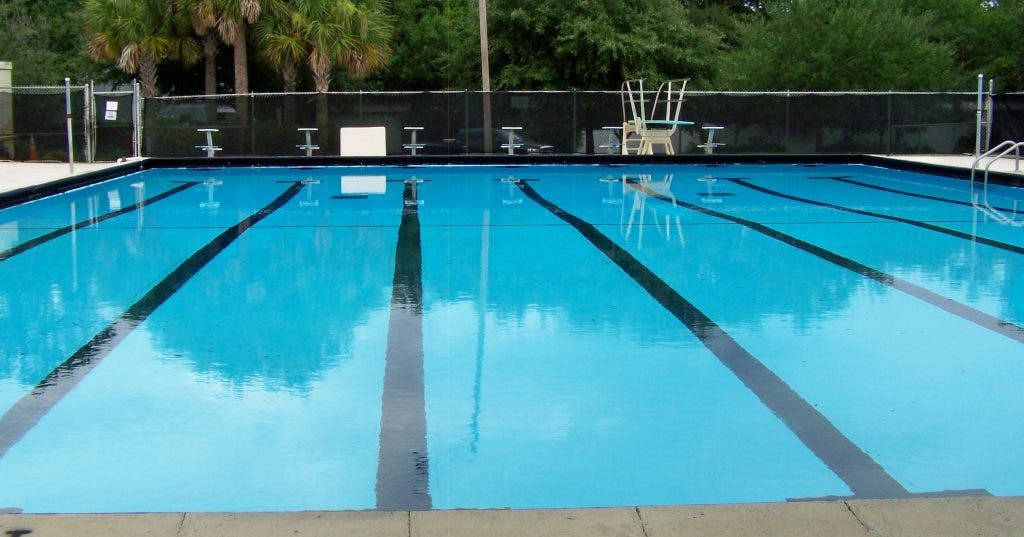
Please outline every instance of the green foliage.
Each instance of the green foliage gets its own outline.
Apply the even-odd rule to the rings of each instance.
[[[791,90],[973,90],[977,72],[996,78],[999,91],[1024,91],[1024,0],[660,0],[552,2],[548,0],[489,0],[490,70],[494,89],[617,89],[624,78],[643,77],[654,80],[689,76],[699,88]],[[375,0],[347,0],[378,14],[393,31],[389,50],[361,50],[333,62],[332,73],[319,76],[320,83],[333,78],[342,89],[426,90],[480,88],[480,60],[477,0],[392,0],[388,7]],[[123,81],[133,76],[118,72],[113,63],[96,63],[88,58],[83,0],[0,0],[0,60],[14,61],[14,84],[60,84],[67,75],[77,82],[92,79]],[[264,59],[267,67],[251,62],[256,91],[277,90],[280,77],[305,88],[313,78],[309,63],[309,48],[299,62],[297,43],[257,37],[243,27],[275,10],[306,4],[309,0],[124,0],[130,4],[181,8],[161,13],[192,13],[192,21],[174,20],[174,34],[184,38],[214,31],[226,41],[240,34],[251,48],[246,54]],[[194,91],[202,75],[201,68],[172,65],[173,52],[161,56],[161,72],[173,72],[172,91]],[[151,34],[165,33],[168,20],[137,16],[136,22],[152,24]],[[288,21],[276,20],[278,31],[297,33]],[[363,28],[381,35],[375,24],[363,24]],[[228,52],[207,42],[218,56]],[[294,62],[296,73],[283,73]],[[290,60],[283,61],[289,46]]]
[[[91,61],[86,53],[85,40],[81,30],[83,17],[80,0],[1,0],[0,8],[0,60],[14,62],[12,76],[14,85],[48,85],[63,84],[64,77],[69,77],[77,83],[102,76],[103,69]]]
[[[385,67],[391,56],[392,19],[382,3],[369,0],[294,0],[267,11],[254,29],[261,56],[270,65],[281,70],[286,91],[294,91],[299,63],[307,62],[317,92],[327,92],[335,69],[341,67],[349,78],[360,79]]]
[[[497,89],[618,89],[623,79],[643,77],[654,79],[689,77],[704,83],[714,76],[714,63],[721,44],[721,35],[712,28],[698,28],[688,21],[686,9],[676,0],[643,0],[627,3],[611,0],[579,0],[575,2],[552,2],[545,0],[506,0],[492,4],[490,15],[490,48],[493,78]]]
[[[455,0],[394,0],[391,12],[402,15],[396,19],[393,43],[394,53],[390,67],[377,78],[379,85],[390,90],[427,90],[445,88],[462,88],[479,86],[479,51],[476,12],[469,8],[470,2]]]
[[[955,63],[965,74],[964,89],[973,89],[973,75],[983,73],[998,80],[1002,89],[1024,90],[1024,42],[1019,38],[1024,28],[1024,1],[982,2],[975,0],[898,0],[897,4],[909,13],[925,15],[935,21],[931,26],[931,39],[952,45]]]
[[[165,60],[179,60],[187,64],[193,63],[199,58],[199,44],[189,35],[190,25],[188,14],[176,9],[176,5],[160,0],[84,0],[84,16],[89,52],[96,60],[114,63],[125,73],[139,75],[144,94],[149,97],[155,95],[158,63]]]
[[[935,39],[934,31],[935,20],[930,13],[901,9],[890,0],[793,0],[770,4],[765,20],[754,19],[742,28],[738,37],[739,49],[726,56],[720,86],[741,89],[839,90],[945,90],[962,85],[966,75],[955,66],[953,45]]]

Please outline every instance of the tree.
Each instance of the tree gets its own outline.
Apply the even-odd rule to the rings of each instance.
[[[80,0],[2,0],[0,7],[0,60],[13,62],[14,66],[12,76],[14,85],[62,84],[65,77],[82,81],[103,76],[105,71],[91,60],[86,49],[86,39],[82,32],[83,16]]]
[[[479,47],[477,39],[477,21],[474,14],[469,8],[471,2],[463,0],[393,0],[392,11],[403,15],[395,21],[393,40],[393,56],[388,69],[379,76],[380,85],[393,90],[426,90],[446,88],[465,88],[479,85]]]
[[[216,73],[217,67],[216,60],[218,45],[217,30],[220,16],[216,0],[180,0],[183,9],[189,13],[191,19],[193,31],[202,41],[202,46],[204,65],[204,95],[213,95],[217,93],[216,84]]]
[[[308,45],[303,35],[304,18],[292,5],[283,5],[267,15],[254,26],[254,31],[261,57],[272,67],[281,71],[284,92],[295,92],[297,87],[298,68],[308,55]]]
[[[898,0],[897,4],[909,13],[930,17],[934,22],[930,27],[933,39],[948,44],[953,48],[954,60],[961,71],[965,72],[965,83],[970,87],[972,79],[971,75],[981,72],[997,79],[1002,90],[1024,90],[1024,44],[1019,37],[1024,28],[1024,2],[1019,1],[985,2],[974,0]]]
[[[643,0],[627,3],[611,0],[580,0],[576,2],[550,2],[546,0],[522,0],[514,2],[495,3],[492,8],[490,37],[492,69],[495,73],[496,87],[502,89],[618,89],[623,79],[644,77],[654,79],[689,77],[703,83],[713,77],[715,59],[721,44],[721,36],[712,29],[695,27],[687,18],[687,9],[676,0]]]
[[[932,30],[934,19],[926,13],[910,13],[889,0],[793,0],[769,4],[766,17],[747,20],[738,37],[739,48],[726,57],[720,83],[729,88],[772,90],[948,90],[965,77],[956,68],[952,46],[935,39]]]
[[[114,62],[123,71],[130,74],[138,73],[145,97],[152,97],[156,95],[157,67],[160,62],[169,59],[192,63],[198,58],[198,46],[188,33],[188,22],[181,11],[174,9],[173,5],[161,0],[86,0],[84,7],[86,32],[89,37],[89,52],[96,60]]]
[[[213,6],[216,13],[218,32],[225,43],[232,47],[234,66],[234,92],[240,94],[249,93],[248,58],[247,40],[248,36],[248,27],[260,18],[266,6],[272,9],[281,9],[276,4],[279,0],[214,0]]]
[[[294,91],[298,65],[303,59],[308,63],[317,92],[328,92],[335,67],[342,67],[351,78],[362,78],[379,70],[387,65],[391,55],[390,45],[392,29],[391,18],[379,3],[365,1],[357,4],[347,0],[294,0],[291,4],[278,6],[269,12],[265,20],[256,26],[257,41],[260,45],[262,57],[275,68],[281,68],[285,91]]]

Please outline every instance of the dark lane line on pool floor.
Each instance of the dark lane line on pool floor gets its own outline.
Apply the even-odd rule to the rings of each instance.
[[[296,182],[266,206],[224,231],[184,261],[116,319],[47,375],[33,390],[22,397],[0,417],[0,459],[30,430],[104,359],[122,341],[196,274],[247,230],[283,206],[300,192],[304,185]]]
[[[200,183],[196,182],[185,182],[158,195],[109,213],[54,230],[41,236],[34,238],[4,251],[0,252],[0,261],[2,261],[71,232],[133,211],[159,201],[188,189]]]
[[[375,489],[377,509],[393,511],[428,510],[433,506],[429,490],[429,469],[427,449],[424,380],[422,260],[421,235],[415,182],[407,182],[403,194],[403,208],[397,241],[390,316],[388,328],[382,403],[379,457]]]
[[[974,203],[917,193],[902,190],[863,182],[851,179],[848,177],[830,177],[829,179],[840,182],[871,189],[912,197],[936,201],[974,208]],[[994,206],[991,208],[1016,214],[1024,214],[1023,210]]]
[[[823,415],[805,400],[771,370],[745,349],[709,317],[628,252],[584,220],[567,212],[542,196],[526,182],[518,182],[518,186],[525,195],[574,228],[643,288],[653,298],[681,322],[776,416],[830,469],[860,498],[904,498],[912,495],[882,467],[841,432]]]
[[[996,317],[892,275],[868,266],[834,252],[762,224],[725,213],[663,196],[637,183],[630,183],[634,188],[651,197],[670,204],[738,224],[848,270],[855,272],[927,303],[977,325],[1024,344],[1024,327],[1020,327],[1009,321]]]
[[[1024,247],[1014,245],[938,226],[924,222],[892,215],[847,207],[784,193],[750,183],[744,180],[728,179],[732,183],[769,195],[803,203],[837,210],[867,216],[893,221],[948,235],[957,238],[990,246],[1018,254],[1024,254]]]

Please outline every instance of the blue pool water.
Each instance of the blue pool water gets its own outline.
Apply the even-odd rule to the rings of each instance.
[[[830,497],[906,497],[916,495],[1024,495],[1024,256],[1024,191],[990,185],[988,213],[974,207],[968,182],[862,165],[646,165],[642,166],[494,166],[266,168],[148,170],[0,212],[0,509],[34,512],[236,511],[606,506],[751,502]]]

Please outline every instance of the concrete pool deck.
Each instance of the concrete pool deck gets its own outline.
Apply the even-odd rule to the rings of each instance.
[[[0,534],[63,537],[83,535],[213,537],[295,535],[310,536],[429,537],[578,537],[672,537],[676,536],[855,537],[1024,536],[1024,498],[998,498],[988,497],[893,500],[857,500],[760,504],[584,509],[411,511],[355,511],[275,513],[175,513],[107,515],[0,515]]]
[[[0,514],[0,535],[69,537],[83,535],[126,536],[149,535],[155,536],[354,535],[378,537],[506,537],[531,536],[600,537],[737,536],[792,537],[815,536],[898,536],[915,537],[984,535],[1024,537],[1024,498],[972,497],[893,500],[845,500],[759,504],[583,509],[409,511],[349,511],[277,513],[192,513],[49,515]],[[68,163],[36,163],[0,162],[0,192],[41,184],[70,176]],[[885,156],[889,158],[967,168],[973,162],[970,156]],[[86,173],[117,165],[113,163],[75,164],[75,173]],[[1015,161],[1006,159],[993,164],[992,170],[1013,172]]]

